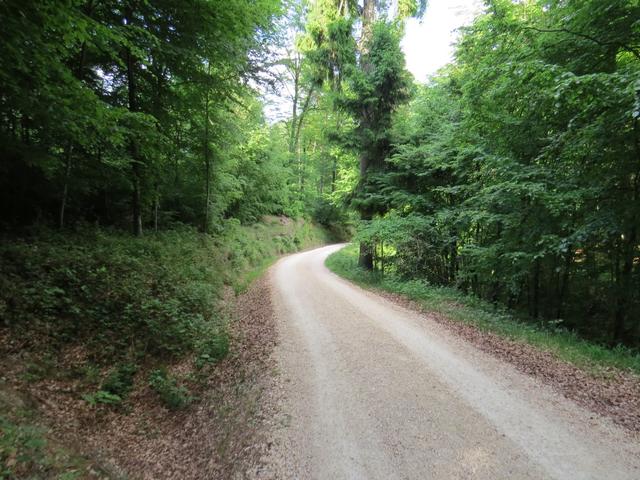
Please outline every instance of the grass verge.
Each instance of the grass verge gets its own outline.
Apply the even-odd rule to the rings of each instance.
[[[225,233],[219,241],[224,260],[231,268],[227,270],[228,274],[226,282],[232,286],[237,294],[244,292],[251,283],[260,276],[281,255],[298,251],[326,244],[333,240],[326,230],[312,223],[301,220],[295,220],[284,217],[268,216],[263,218],[262,222],[247,226],[230,225],[225,229]]]
[[[519,320],[505,309],[498,308],[492,304],[449,287],[432,286],[421,280],[403,280],[391,274],[381,275],[364,270],[357,265],[358,253],[356,245],[350,245],[328,257],[326,264],[331,271],[363,287],[373,288],[402,295],[416,302],[425,309],[445,316],[450,319],[472,325],[480,330],[492,332],[512,340],[522,342],[553,353],[557,357],[591,373],[599,372],[607,368],[615,368],[640,374],[640,354],[623,347],[611,348],[593,343],[580,338],[572,332],[550,323],[531,323]]]

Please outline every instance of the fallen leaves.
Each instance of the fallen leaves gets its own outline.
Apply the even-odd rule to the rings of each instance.
[[[0,333],[4,351],[11,351],[16,358],[10,370],[2,374],[10,378],[11,387],[23,392],[36,404],[43,422],[51,427],[53,434],[78,451],[98,459],[102,467],[116,476],[145,479],[194,479],[229,478],[240,472],[260,454],[256,447],[263,389],[262,379],[271,369],[271,355],[276,339],[268,277],[257,280],[242,296],[234,297],[230,288],[226,295],[226,308],[230,317],[231,349],[229,355],[206,371],[206,376],[195,371],[192,358],[187,358],[170,367],[171,371],[185,378],[191,373],[202,376],[190,386],[199,400],[185,410],[172,412],[162,406],[145,381],[146,370],[140,371],[124,410],[104,408],[92,409],[80,398],[77,381],[65,379],[45,379],[30,383],[20,380],[20,352],[5,331]],[[85,360],[82,348],[75,347],[61,356],[67,367]]]

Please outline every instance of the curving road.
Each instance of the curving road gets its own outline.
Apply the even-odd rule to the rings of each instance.
[[[280,260],[272,270],[273,294],[280,341],[277,351],[287,425],[281,429],[270,462],[281,463],[276,477],[320,479],[595,479],[640,479],[640,448],[638,442],[612,424],[584,410],[514,368],[474,348],[433,321],[350,284],[328,271],[324,265],[325,257],[342,247],[337,245],[293,255]]]

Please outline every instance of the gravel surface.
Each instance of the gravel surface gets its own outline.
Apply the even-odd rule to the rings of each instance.
[[[629,431],[567,399],[550,385],[483,351],[435,320],[342,280],[327,270],[323,260],[341,246],[330,246],[281,259],[271,271],[272,292],[279,338],[275,354],[279,375],[270,382],[263,412],[263,424],[268,427],[260,461],[248,473],[255,478],[306,478],[329,479],[353,478],[518,479],[640,479],[640,442]]]
[[[377,294],[397,304],[422,313],[480,349],[511,364],[521,372],[535,377],[544,383],[551,386],[563,395],[592,411],[608,418],[635,436],[640,435],[640,376],[632,372],[608,367],[603,367],[588,371],[560,359],[551,352],[543,350],[519,341],[513,340],[489,331],[483,331],[472,325],[451,319],[445,316],[428,310],[417,303],[397,294],[376,290]]]

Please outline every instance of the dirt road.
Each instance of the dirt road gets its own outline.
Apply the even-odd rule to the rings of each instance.
[[[274,301],[280,340],[277,355],[279,364],[284,420],[273,440],[270,475],[281,478],[348,479],[587,479],[640,479],[640,447],[638,441],[604,419],[586,411],[531,378],[461,340],[435,322],[348,283],[325,269],[324,259],[341,246],[330,246],[284,258],[272,270]]]

